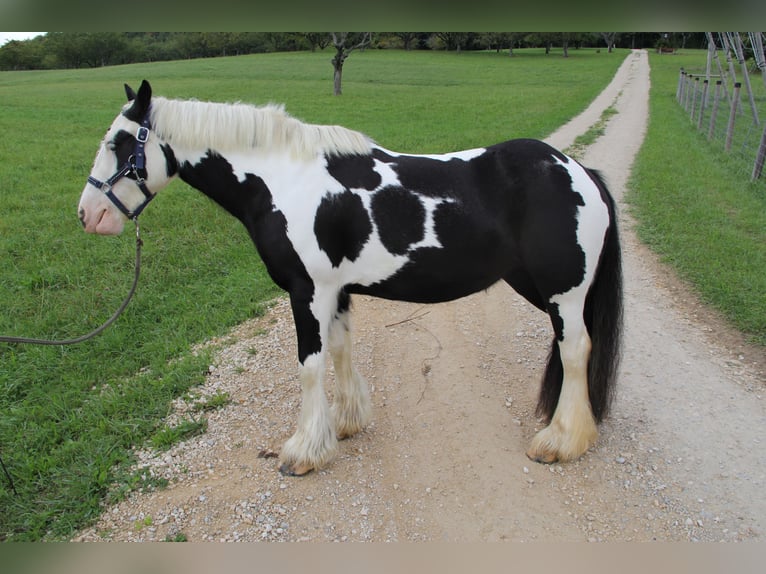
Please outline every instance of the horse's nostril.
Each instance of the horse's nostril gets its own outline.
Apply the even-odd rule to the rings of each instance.
[[[83,227],[87,226],[86,225],[85,220],[85,213],[84,208],[80,208],[78,212],[79,219]]]

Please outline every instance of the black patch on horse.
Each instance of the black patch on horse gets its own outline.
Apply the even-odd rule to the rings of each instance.
[[[380,184],[382,180],[380,174],[374,170],[374,161],[371,155],[338,156],[333,155],[327,157],[327,169],[331,176],[344,186],[347,189],[365,189],[371,191],[377,188]]]
[[[172,149],[169,145],[165,144],[160,145],[166,160],[166,173],[168,177],[172,177],[177,173],[179,168],[177,160],[174,153]]]
[[[117,158],[117,166],[120,166],[128,162],[130,156],[134,153],[136,146],[136,140],[135,136],[124,130],[120,130],[110,139],[110,146],[114,151]],[[135,178],[134,173],[129,173],[127,177]]]
[[[248,231],[271,277],[278,286],[290,293],[298,336],[298,358],[302,363],[310,355],[321,351],[320,325],[308,308],[314,293],[314,284],[287,235],[287,222],[282,212],[274,210],[271,192],[261,178],[250,173],[246,174],[244,181],[240,181],[234,173],[231,164],[224,158],[210,151],[197,165],[186,162],[179,168],[179,175],[185,182],[201,191],[241,221]]]
[[[410,245],[423,240],[425,231],[426,211],[421,201],[416,195],[401,187],[395,186],[387,186],[375,194],[371,203],[371,207],[373,218],[378,229],[380,239],[386,249],[394,255],[403,255],[407,253]]]
[[[360,197],[348,190],[338,194],[328,194],[322,200],[315,214],[314,230],[320,249],[326,253],[334,267],[338,267],[345,258],[352,262],[357,259],[373,230],[371,221]]]
[[[429,197],[452,197],[456,195],[455,189],[468,186],[465,177],[469,174],[466,170],[467,162],[463,160],[455,158],[446,161],[432,158],[413,156],[404,156],[392,157],[379,150],[375,150],[374,155],[379,160],[389,164],[397,175],[400,183],[403,187]]]
[[[372,157],[384,163],[392,163],[396,161],[397,157],[389,154],[378,148],[374,148],[372,151]]]

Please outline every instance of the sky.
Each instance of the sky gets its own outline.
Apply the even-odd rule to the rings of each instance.
[[[11,40],[22,40],[32,38],[46,32],[0,32],[0,47],[6,43]]]

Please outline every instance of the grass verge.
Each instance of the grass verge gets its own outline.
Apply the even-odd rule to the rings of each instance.
[[[735,159],[726,156],[719,142],[708,142],[704,133],[699,133],[675,98],[679,68],[705,67],[705,52],[699,51],[676,56],[651,56],[651,73],[650,120],[645,141],[636,161],[626,198],[639,222],[639,237],[694,286],[705,301],[723,312],[733,324],[757,344],[766,345],[766,202],[766,179],[750,182]],[[763,108],[765,98],[760,95],[759,100]]]

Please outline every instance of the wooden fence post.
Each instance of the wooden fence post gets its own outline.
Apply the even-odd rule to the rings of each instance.
[[[692,87],[694,84],[694,77],[690,74],[686,74],[686,92],[684,100],[684,108],[688,113],[689,109],[689,100],[691,100],[692,92]]]
[[[739,33],[727,33],[735,53],[737,60],[740,65],[744,82],[748,95],[752,117],[756,126],[760,126],[760,121],[756,104],[750,81],[748,70],[744,55],[744,48],[741,37]]]
[[[697,126],[698,131],[702,131],[702,126],[703,120],[704,110],[706,106],[708,90],[708,86],[709,82],[706,78],[703,82],[703,88],[700,106],[699,110],[699,114]]]
[[[717,80],[714,98],[713,107],[711,111],[711,115],[708,133],[708,140],[712,140],[713,137],[720,99],[722,80]]]
[[[680,103],[682,99],[683,91],[685,76],[685,72],[683,67],[681,67],[680,70],[679,78],[676,95],[676,100]]]
[[[731,147],[735,120],[736,120],[737,108],[741,86],[741,82],[736,82],[734,86],[734,94],[732,100],[726,136],[725,149],[726,152],[730,151]]]
[[[758,150],[756,154],[756,159],[753,170],[751,178],[754,181],[760,177],[763,169],[764,164],[764,160],[766,156],[766,127],[764,127]]]
[[[691,99],[691,104],[690,119],[693,123],[695,115],[695,109],[696,105],[698,88],[699,84],[699,76],[695,77],[694,86]]]

